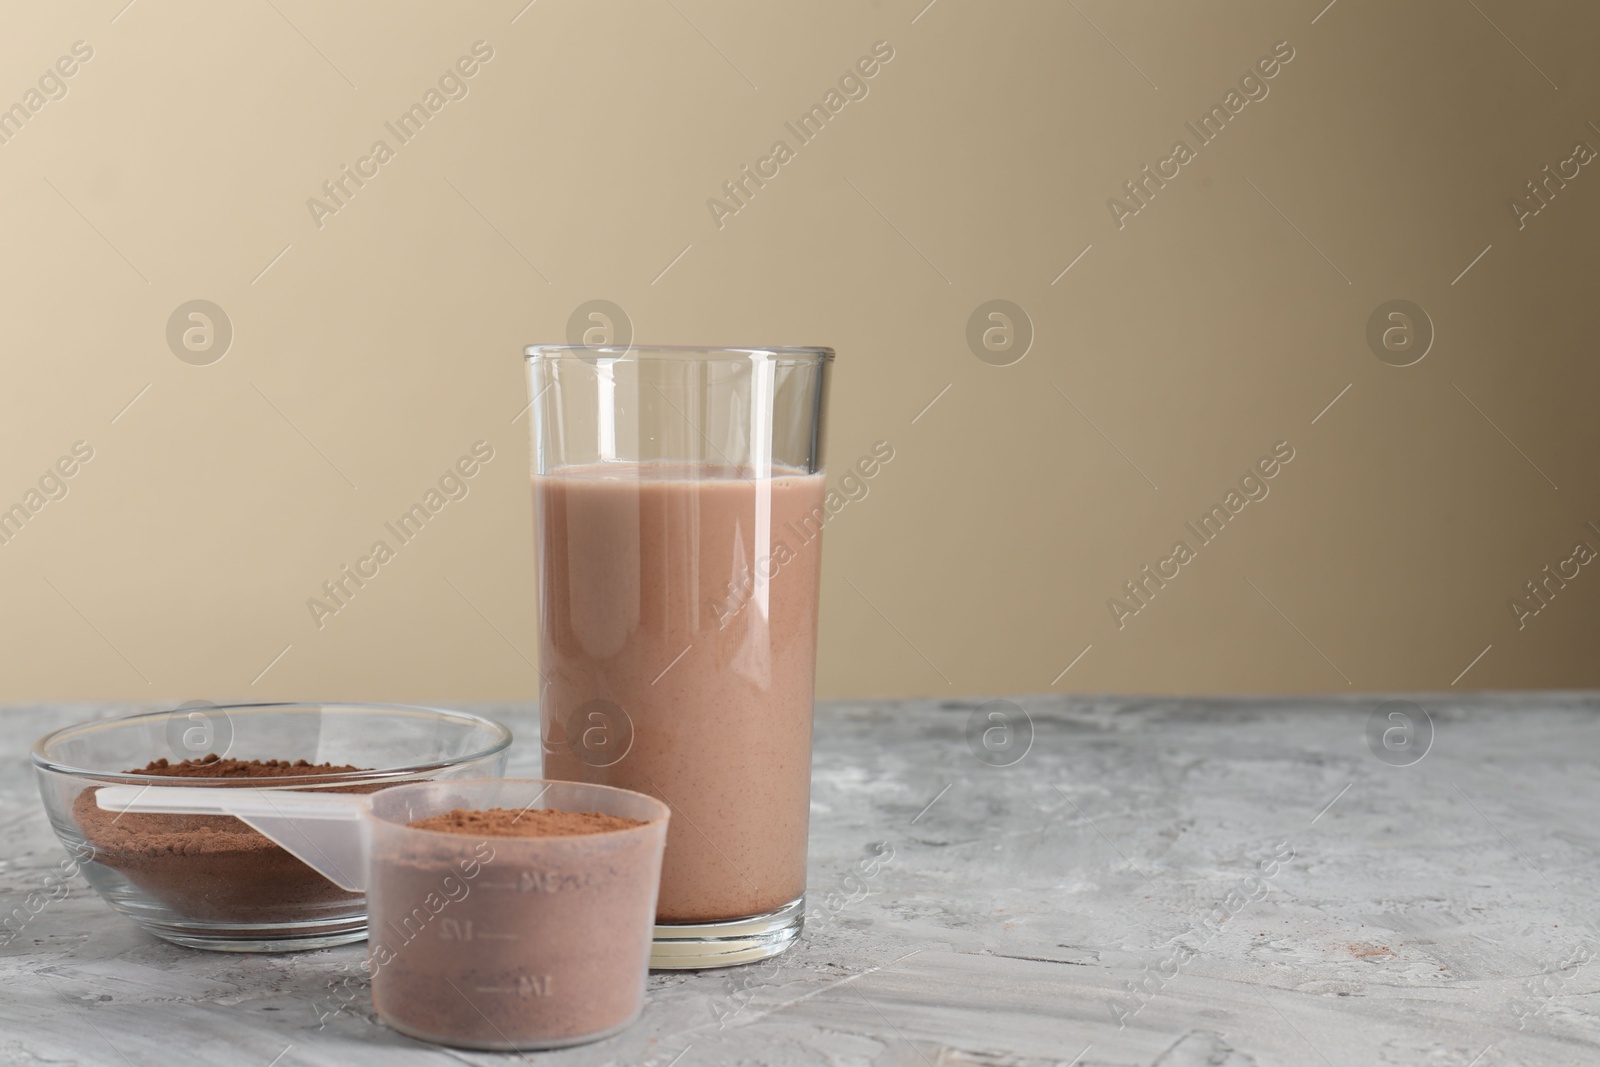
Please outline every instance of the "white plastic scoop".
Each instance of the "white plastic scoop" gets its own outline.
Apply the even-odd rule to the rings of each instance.
[[[352,794],[257,788],[230,788],[191,786],[103,786],[94,793],[99,808],[112,812],[233,816],[254,828],[345,891],[366,892],[371,842],[369,819],[373,794]]]

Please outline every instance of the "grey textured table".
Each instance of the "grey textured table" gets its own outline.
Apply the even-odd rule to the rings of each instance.
[[[818,710],[808,939],[773,966],[652,975],[644,1018],[624,1036],[531,1059],[548,1064],[703,1064],[1080,1065],[1416,1064],[1443,1067],[1600,1063],[1600,938],[1590,920],[1600,842],[1594,816],[1600,793],[1600,697],[1568,694],[1411,698],[1431,715],[1434,736],[1425,757],[1375,755],[1366,731],[1376,700],[1151,700],[1012,697],[1033,721],[1032,746],[1010,767],[983,763],[968,740],[978,702],[834,704]],[[0,956],[0,1062],[8,1064],[413,1064],[498,1062],[506,1057],[431,1048],[386,1030],[361,998],[324,1020],[363,955],[361,946],[268,958],[192,952],[161,943],[114,914],[80,881],[31,920]],[[110,709],[51,706],[0,710],[0,914],[47,886],[63,854],[44,821],[24,751],[46,729]],[[484,709],[534,738],[529,708]],[[523,742],[510,771],[532,774],[538,755]],[[1012,740],[991,763],[1019,756],[1025,727]],[[891,856],[863,877],[863,859]]]

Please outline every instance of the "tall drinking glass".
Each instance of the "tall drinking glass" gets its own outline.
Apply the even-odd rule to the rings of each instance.
[[[652,961],[655,968],[698,968],[746,962],[781,953],[800,933],[804,908],[821,530],[824,520],[823,442],[831,350],[823,348],[718,349],[637,346],[533,346],[526,349],[532,397],[533,487],[538,563],[545,777],[617,786],[656,796],[671,807]]]

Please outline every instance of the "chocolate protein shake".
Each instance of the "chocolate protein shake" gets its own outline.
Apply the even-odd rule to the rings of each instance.
[[[533,479],[543,608],[541,624],[546,777],[623,787],[658,797],[672,808],[657,913],[662,923],[692,923],[760,915],[780,908],[804,892],[824,480],[822,475],[775,470],[771,478],[752,477],[750,471],[709,465],[608,463],[561,468]]]

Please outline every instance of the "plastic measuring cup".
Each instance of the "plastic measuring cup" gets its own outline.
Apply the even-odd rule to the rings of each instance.
[[[108,786],[95,792],[97,805],[110,811],[226,815],[243,820],[342,888],[368,893],[370,965],[374,1008],[388,1026],[421,1040],[478,1049],[513,1050],[555,1048],[604,1038],[632,1024],[642,1009],[669,811],[659,800],[620,788],[532,779],[438,780],[397,786],[370,794],[309,793],[274,789]],[[638,820],[645,824],[623,830],[568,836],[515,837],[416,829],[408,823],[453,811],[491,808],[596,812]]]

